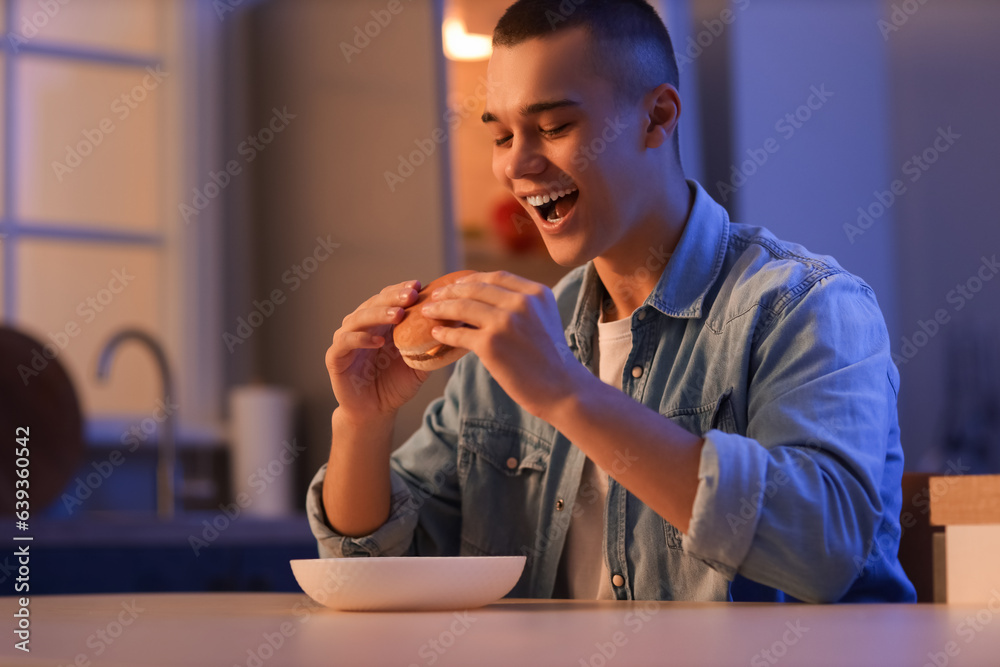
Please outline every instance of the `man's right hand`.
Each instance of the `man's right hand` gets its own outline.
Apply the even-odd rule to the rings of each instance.
[[[334,333],[331,345],[326,352],[326,363],[334,393],[339,405],[338,411],[355,423],[362,423],[393,418],[400,407],[413,398],[430,373],[413,369],[405,364],[392,339],[392,327],[402,320],[404,308],[416,302],[420,281],[407,281],[387,287],[360,305],[356,310],[344,318],[341,328]]]

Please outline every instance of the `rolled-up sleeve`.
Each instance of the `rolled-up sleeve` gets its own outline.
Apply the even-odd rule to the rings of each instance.
[[[714,430],[705,433],[693,514],[684,549],[732,579],[737,573],[806,601],[825,602],[839,600],[854,582],[885,518],[881,486],[892,483],[883,477],[888,447],[899,447],[892,437],[896,406],[896,391],[885,323],[869,287],[850,276],[839,274],[821,279],[788,307],[773,311],[773,318],[759,331],[752,352],[746,436]]]
[[[334,557],[422,555],[457,555],[461,525],[460,494],[456,463],[459,399],[464,366],[473,354],[459,361],[446,387],[444,396],[432,402],[425,410],[421,426],[390,458],[391,499],[389,518],[369,536],[347,537],[336,533],[328,523],[323,503],[323,491],[326,469],[325,463],[312,479],[307,492],[306,509],[311,529],[317,540],[320,557]]]
[[[417,521],[417,515],[409,488],[395,472],[391,472],[391,501],[390,514],[386,522],[369,535],[358,537],[346,537],[335,532],[327,522],[322,496],[323,484],[327,467],[325,463],[311,481],[307,494],[306,509],[311,529],[318,542],[319,557],[323,558],[369,556],[397,556],[405,554],[410,546]]]

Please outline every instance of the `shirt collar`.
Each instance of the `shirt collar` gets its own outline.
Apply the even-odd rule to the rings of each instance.
[[[680,318],[700,318],[705,297],[720,274],[728,245],[730,232],[730,223],[727,211],[712,199],[698,182],[689,179],[688,184],[694,194],[694,202],[682,235],[656,286],[645,302],[667,315]]]
[[[730,222],[726,210],[712,199],[699,183],[688,179],[688,184],[694,194],[694,202],[680,239],[655,288],[644,303],[669,316],[680,318],[700,318],[705,297],[720,274],[729,240]],[[586,364],[592,356],[591,343],[600,309],[600,302],[606,294],[592,261],[586,265],[582,284],[568,332],[571,346],[577,350]]]

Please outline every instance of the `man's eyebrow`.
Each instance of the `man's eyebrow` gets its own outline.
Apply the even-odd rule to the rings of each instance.
[[[580,107],[580,102],[569,99],[562,99],[560,100],[546,101],[533,103],[523,107],[519,110],[520,116],[528,116],[537,114],[554,109],[569,107]],[[498,122],[498,118],[491,112],[485,110],[481,118],[483,123]]]

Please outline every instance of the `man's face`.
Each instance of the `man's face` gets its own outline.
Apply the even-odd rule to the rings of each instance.
[[[493,150],[494,176],[518,198],[538,228],[554,261],[565,266],[578,265],[609,252],[633,230],[644,213],[642,179],[644,168],[639,106],[627,111],[615,108],[612,84],[594,74],[586,62],[586,48],[589,38],[583,29],[573,29],[494,51],[488,67],[489,86],[484,118],[495,143]],[[554,205],[543,198],[561,195]]]

